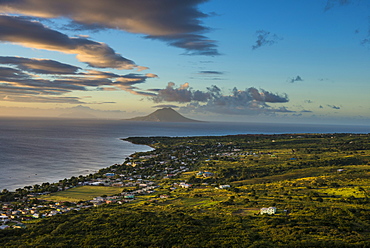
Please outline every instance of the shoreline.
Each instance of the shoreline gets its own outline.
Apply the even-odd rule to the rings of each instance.
[[[24,184],[16,186],[13,186],[13,188],[9,187],[1,187],[0,190],[2,191],[6,190],[10,192],[16,192],[17,189],[23,189],[27,187],[33,187],[34,185],[51,184],[56,184],[63,180],[67,179],[71,179],[73,177],[78,177],[82,176],[85,177],[91,174],[95,174],[100,170],[109,168],[115,165],[119,164],[120,163],[115,163],[108,166],[106,166],[94,169],[81,169],[81,173],[85,171],[87,173],[82,173],[72,174],[68,176],[60,177],[56,179],[37,181],[35,179],[35,182],[30,184]],[[149,148],[143,151],[136,151],[122,158],[122,163],[128,158],[134,154],[138,152],[147,152],[152,150],[153,148],[148,145],[142,144],[136,144],[125,139],[131,138],[129,137],[125,138],[116,138],[122,142],[128,142],[128,143],[144,147],[145,147]]]
[[[193,137],[212,137],[235,136],[257,136],[290,135],[301,135],[330,134],[346,134],[361,135],[361,134],[365,135],[368,133],[286,133],[272,134],[264,133],[266,134],[260,133],[262,134],[246,134],[218,135],[214,135],[206,136],[208,135],[190,136],[138,136],[134,137],[116,138],[122,141],[127,142],[136,145],[141,146],[148,147],[148,149],[144,151],[136,151],[126,156],[123,160],[124,161],[133,155],[139,152],[147,152],[151,151],[155,149],[151,144],[146,144],[133,141],[136,139],[146,139],[162,137],[170,138]],[[1,191],[6,190],[10,192],[16,192],[16,190],[20,188],[23,189],[27,187],[32,187],[39,184],[56,184],[66,179],[68,180],[72,178],[80,177],[84,177],[95,174],[101,170],[108,169],[112,167],[121,164],[116,163],[109,166],[101,167],[97,170],[91,170],[92,173],[82,174],[77,175],[75,174],[69,177],[67,176],[63,178],[59,177],[60,178],[50,182],[52,180],[47,180],[31,185],[24,185],[20,187],[16,187],[14,190],[6,188],[0,188]]]
[[[343,175],[361,165],[365,166],[365,170],[370,166],[369,157],[365,151],[367,146],[363,146],[364,142],[368,145],[369,134],[259,134],[240,135],[175,137],[154,136],[150,137],[129,137],[124,141],[147,146],[152,146],[152,150],[145,152],[135,152],[121,164],[115,164],[101,169],[96,173],[85,176],[72,177],[52,184],[48,183],[21,188],[13,192],[3,190],[0,196],[0,202],[9,219],[28,220],[54,216],[58,208],[63,214],[73,210],[78,211],[82,209],[111,203],[120,204],[129,203],[137,198],[147,200],[146,205],[150,205],[152,201],[142,195],[149,195],[153,198],[166,199],[179,188],[189,189],[194,186],[200,189],[209,188],[217,191],[246,185],[263,184],[281,180],[286,176],[291,177],[290,170],[296,170],[298,178],[306,178],[317,174],[317,170],[325,174],[329,171]],[[318,160],[319,154],[329,153],[340,157],[326,156]],[[333,188],[338,188],[341,182],[334,184],[321,184]],[[233,205],[231,201],[221,201],[220,204]],[[198,194],[190,194],[192,199],[202,197]],[[225,163],[236,166],[231,170]],[[32,215],[29,209],[36,211],[36,215]],[[244,189],[234,189],[236,194]],[[334,148],[340,148],[342,152],[338,153]],[[16,215],[12,210],[17,206]],[[266,166],[265,170],[261,170],[260,166]],[[221,170],[220,165],[227,166]],[[364,151],[358,154],[357,150]]]

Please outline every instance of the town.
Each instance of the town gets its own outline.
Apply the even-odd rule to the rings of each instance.
[[[12,192],[5,190],[0,193],[1,228],[8,242],[14,244],[37,233],[41,236],[47,235],[42,230],[60,225],[70,233],[83,232],[76,226],[83,225],[85,230],[96,230],[96,223],[102,223],[114,233],[125,233],[120,239],[132,242],[132,237],[146,244],[152,243],[153,239],[138,235],[135,231],[151,227],[150,232],[164,237],[175,234],[180,229],[185,233],[195,228],[197,232],[190,235],[203,235],[207,232],[219,235],[223,233],[249,244],[256,242],[263,236],[271,240],[277,239],[284,244],[293,244],[295,239],[315,240],[317,236],[321,236],[319,243],[336,239],[342,242],[362,243],[367,241],[370,216],[370,136],[366,134],[282,134],[278,135],[240,135],[216,137],[137,137],[125,139],[133,143],[152,146],[153,150],[146,152],[137,152],[126,158],[123,163],[104,168],[93,174],[76,176],[53,183],[44,183],[40,185],[26,186]],[[68,236],[54,232],[47,237],[52,243],[54,239],[63,240]],[[289,233],[288,237],[275,235],[277,230]],[[72,240],[82,245],[83,235]],[[195,247],[201,239],[188,239]],[[62,224],[70,220],[75,223],[69,227]],[[105,240],[116,240],[105,233]],[[28,245],[39,242],[29,240]],[[133,248],[136,243],[129,243]],[[134,227],[129,230],[125,226]]]
[[[187,172],[201,163],[208,162],[212,159],[219,157],[226,158],[230,160],[234,160],[241,156],[248,156],[257,157],[261,155],[251,151],[243,151],[237,146],[232,145],[231,143],[225,144],[218,143],[214,145],[198,146],[179,145],[175,150],[157,151],[133,154],[131,157],[126,158],[125,162],[121,165],[116,164],[110,167],[102,169],[97,173],[86,176],[73,177],[69,179],[65,179],[55,184],[45,183],[41,185],[26,186],[22,189],[17,189],[15,193],[7,192],[7,190],[3,190],[1,200],[12,196],[12,203],[2,200],[0,213],[2,217],[3,224],[0,229],[10,228],[9,227],[17,228],[26,227],[21,221],[28,221],[34,219],[49,217],[71,211],[77,211],[95,206],[114,203],[123,204],[134,200],[135,196],[155,193],[157,188],[161,186],[157,183],[162,180],[179,178],[182,173]],[[43,196],[81,186],[100,186],[122,188],[122,192],[113,196],[98,196],[86,201],[72,202],[67,201],[57,202],[42,200]],[[195,173],[195,178],[214,179],[214,173],[207,171],[200,171]],[[171,190],[175,190],[179,187],[184,188],[191,188],[192,184],[181,180],[172,184]],[[218,185],[214,181],[210,186],[226,190],[231,185]],[[165,194],[158,196],[163,199],[169,196]],[[188,140],[190,144],[197,142],[197,140]],[[268,156],[274,156],[272,153],[268,152]],[[203,182],[203,186],[209,184]]]

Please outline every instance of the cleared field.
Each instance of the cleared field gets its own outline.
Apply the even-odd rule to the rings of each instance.
[[[328,194],[329,195],[334,195],[344,197],[351,197],[362,198],[366,197],[365,193],[362,191],[357,188],[359,187],[340,187],[342,188],[338,188],[332,189],[334,188],[328,188],[319,190],[319,192]],[[369,189],[369,187],[365,187],[364,190],[368,191]]]
[[[109,187],[101,186],[82,186],[70,189],[69,189],[65,191],[56,192],[49,195],[41,196],[40,199],[45,200],[58,202],[62,201],[66,201],[75,202],[91,200],[92,198],[100,196],[105,195],[109,196],[121,193],[122,192],[122,188]]]

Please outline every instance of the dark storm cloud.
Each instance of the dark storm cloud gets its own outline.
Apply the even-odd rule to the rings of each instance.
[[[259,30],[255,32],[257,36],[256,44],[252,46],[253,51],[254,50],[267,45],[272,45],[276,43],[280,40],[283,40],[275,34],[271,34],[270,32],[263,30]]]
[[[1,29],[0,36],[0,41],[20,44],[21,45],[27,47],[56,51],[71,54],[76,54],[77,59],[93,67],[100,68],[132,69],[136,67],[140,68],[132,61],[125,58],[118,54],[106,44],[97,42],[84,38],[68,37],[67,35],[51,29],[38,22],[27,20],[23,18],[12,16],[0,16],[0,25]]]
[[[270,107],[267,103],[285,103],[289,101],[288,96],[285,94],[280,95],[269,92],[263,89],[259,90],[253,87],[243,90],[233,89],[230,95],[224,95],[221,90],[221,89],[216,86],[211,86],[205,91],[194,90],[187,84],[181,85],[180,87],[176,88],[174,83],[169,83],[165,89],[159,91],[156,97],[150,98],[155,102],[174,102],[183,103],[188,102],[188,105],[179,109],[183,112],[209,112],[225,114],[231,114],[246,115],[276,112],[292,112],[285,108],[286,107],[274,108]]]
[[[210,30],[203,25],[201,20],[210,16],[198,10],[198,6],[208,0],[188,0],[184,1],[174,0],[107,0],[103,1],[99,0],[89,0],[87,5],[86,0],[65,0],[61,1],[39,0],[18,0],[14,1],[0,0],[0,7],[4,13],[12,13],[43,18],[58,18],[63,17],[68,18],[74,22],[70,27],[74,27],[80,30],[83,28],[88,29],[97,30],[101,28],[118,29],[133,33],[145,34],[147,38],[162,40],[170,45],[185,49],[187,54],[218,55],[215,42],[202,35]]]
[[[290,83],[300,82],[304,81],[299,75],[295,77],[294,77],[288,81],[290,81]]]

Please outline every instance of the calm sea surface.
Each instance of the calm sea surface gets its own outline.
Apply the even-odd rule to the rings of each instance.
[[[163,123],[127,122],[112,120],[88,120],[0,118],[0,190],[5,188],[11,190],[29,185],[40,184],[44,182],[56,182],[65,178],[93,173],[100,169],[118,163],[122,163],[126,157],[135,152],[152,150],[150,147],[135,145],[119,139],[134,136],[206,136],[236,134],[314,133],[370,133],[370,126],[345,126],[292,124],[246,123]]]

